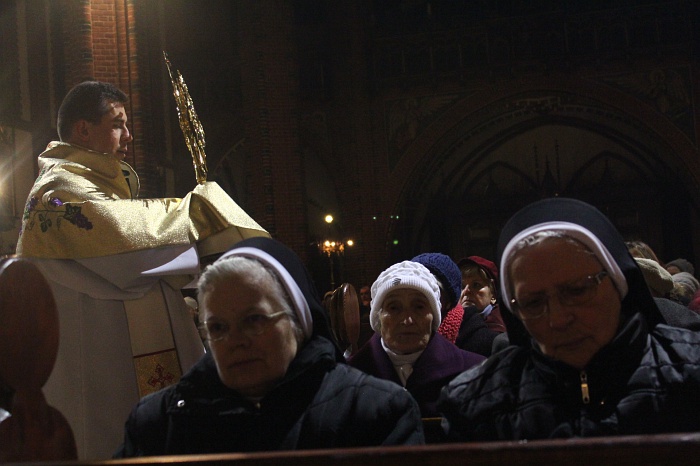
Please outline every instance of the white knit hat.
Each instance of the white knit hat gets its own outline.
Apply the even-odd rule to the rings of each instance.
[[[380,274],[371,287],[371,300],[370,323],[375,332],[379,332],[380,327],[379,314],[384,300],[388,292],[398,289],[407,288],[422,292],[428,300],[433,316],[432,328],[436,331],[441,322],[440,303],[440,290],[438,281],[435,277],[426,267],[419,263],[410,261],[404,261],[393,265]]]

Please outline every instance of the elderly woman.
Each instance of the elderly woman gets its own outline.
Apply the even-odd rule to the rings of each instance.
[[[459,302],[461,290],[462,276],[458,265],[448,256],[441,253],[430,252],[420,254],[412,258],[411,262],[417,262],[425,266],[437,280],[440,288],[441,322],[438,328],[437,332],[461,349],[488,357],[491,354],[494,340],[499,333],[490,330],[476,306],[470,304],[463,308]]]
[[[154,455],[353,447],[358,446],[416,444],[424,443],[419,409],[410,395],[396,385],[370,376],[339,362],[342,358],[333,342],[326,315],[306,270],[296,255],[277,241],[267,238],[253,238],[241,242],[205,270],[198,283],[203,337],[208,341],[211,349],[177,384],[146,397],[136,406],[126,424],[125,441],[117,457]]]
[[[501,292],[508,311],[503,313],[512,346],[491,357],[486,363],[455,378],[443,392],[439,405],[445,416],[443,424],[450,439],[462,441],[524,439],[697,431],[700,427],[697,410],[700,406],[700,335],[696,332],[665,325],[639,269],[618,232],[605,216],[592,206],[572,199],[554,198],[534,203],[514,215],[503,228],[499,242]]]
[[[474,305],[489,328],[494,331],[500,333],[505,332],[505,325],[502,318],[499,305],[497,288],[498,270],[493,262],[479,256],[470,256],[459,261],[459,266],[462,276],[462,289],[460,297],[460,304],[465,308]]]
[[[381,273],[371,288],[372,297],[370,316],[370,323],[376,334],[350,359],[349,364],[370,374],[400,384],[417,400],[423,417],[427,418],[439,416],[436,406],[437,399],[443,386],[458,374],[484,360],[483,356],[461,350],[436,332],[441,322],[440,287],[437,279],[424,265],[412,261],[404,261],[390,267]]]

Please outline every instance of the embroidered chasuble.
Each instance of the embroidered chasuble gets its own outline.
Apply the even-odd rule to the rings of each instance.
[[[145,199],[134,199],[138,190],[138,180],[133,170],[125,163],[99,153],[78,148],[66,143],[52,142],[39,157],[39,174],[29,195],[23,216],[22,230],[16,251],[21,256],[58,259],[74,259],[104,256],[137,250],[194,243],[221,232],[239,240],[256,236],[270,236],[213,181],[198,185],[183,198]]]
[[[48,401],[67,417],[75,436],[80,459],[109,459],[123,439],[123,426],[131,409],[141,397],[173,383],[203,354],[204,349],[180,290],[199,274],[199,256],[227,251],[234,243],[248,237],[270,236],[213,181],[198,185],[183,198],[138,199],[138,177],[129,165],[113,157],[61,142],[52,142],[39,157],[39,174],[28,196],[16,253],[34,259],[51,285],[57,304],[60,324],[59,352],[54,369],[44,389]]]

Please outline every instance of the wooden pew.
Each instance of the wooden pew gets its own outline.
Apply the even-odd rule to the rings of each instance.
[[[59,322],[55,303],[48,283],[39,270],[30,260],[12,257],[2,257],[0,261],[0,404],[1,413],[0,420],[0,463],[13,461],[70,460],[78,458],[73,433],[64,415],[47,403],[42,388],[53,369],[58,349],[59,333]],[[5,412],[12,415],[5,418]]]
[[[360,332],[359,303],[355,289],[350,283],[344,283],[334,290],[330,302],[329,311],[331,327],[338,344],[343,350],[349,350],[352,355],[359,349],[357,344]]]
[[[639,436],[605,437],[596,438],[518,442],[500,442],[429,445],[413,447],[380,447],[347,449],[295,451],[266,453],[169,456],[117,460],[72,462],[60,462],[55,465],[116,465],[135,466],[164,464],[210,466],[230,465],[241,466],[420,466],[560,466],[603,466],[685,465],[700,464],[700,433]],[[26,466],[33,463],[21,463]]]

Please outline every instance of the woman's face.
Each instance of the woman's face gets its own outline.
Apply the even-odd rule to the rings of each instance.
[[[431,337],[432,332],[433,314],[428,300],[422,292],[411,289],[403,288],[389,292],[384,299],[379,315],[381,336],[386,346],[393,351],[399,354],[410,354],[425,349]]]
[[[620,297],[610,277],[606,276],[599,283],[587,278],[601,272],[603,268],[599,261],[582,245],[559,238],[550,238],[517,252],[507,269],[510,274],[513,298],[520,304],[526,306],[530,303],[544,302],[545,313],[536,319],[522,321],[526,328],[544,354],[578,369],[583,369],[598,351],[613,339],[619,326],[621,307]],[[561,302],[563,296],[578,296],[582,291],[586,287],[586,296],[591,299],[580,305],[568,305]]]
[[[464,307],[475,306],[479,311],[483,311],[491,302],[494,296],[491,287],[492,285],[491,280],[486,280],[478,270],[466,271],[462,274],[462,292],[460,298],[460,304]]]
[[[228,387],[237,391],[247,397],[262,397],[284,377],[291,362],[296,355],[299,344],[289,316],[284,314],[265,322],[263,333],[256,335],[247,335],[241,331],[245,319],[249,319],[256,314],[271,315],[285,310],[284,297],[277,292],[272,278],[267,276],[262,280],[243,274],[234,274],[224,283],[205,294],[202,304],[203,321],[212,321],[229,325],[229,332],[223,340],[209,342],[220,379]]]

